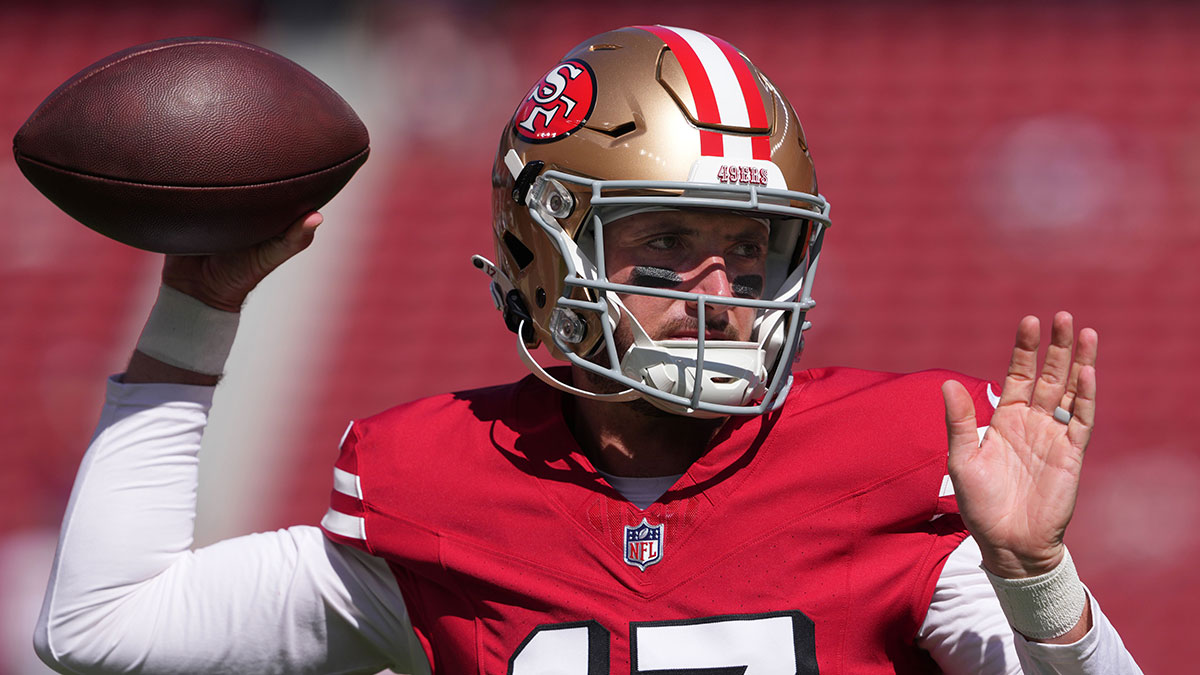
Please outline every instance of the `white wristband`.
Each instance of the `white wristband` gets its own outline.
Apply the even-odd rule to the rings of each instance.
[[[240,313],[219,310],[173,288],[163,285],[137,344],[137,350],[153,358],[173,366],[208,375],[221,375],[236,334]]]
[[[1084,611],[1087,601],[1086,591],[1078,576],[1069,551],[1064,550],[1064,557],[1055,569],[1043,575],[1020,579],[1010,579],[999,577],[984,569],[995,591],[1005,615],[1013,628],[1028,638],[1040,640],[1058,637],[1070,631],[1078,622]]]

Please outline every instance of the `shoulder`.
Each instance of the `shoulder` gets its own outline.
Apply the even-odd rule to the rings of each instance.
[[[418,475],[429,477],[453,471],[460,466],[478,466],[481,462],[496,461],[497,447],[511,447],[514,438],[538,436],[534,432],[552,425],[562,417],[553,413],[561,409],[555,392],[531,376],[513,383],[437,395],[412,401],[351,423],[341,443],[338,467],[363,476],[372,471],[381,476]]]
[[[476,492],[509,463],[498,449],[498,440],[527,424],[524,417],[534,417],[533,410],[546,410],[545,406],[529,405],[540,393],[527,379],[515,383],[438,395],[415,400],[352,422],[341,439],[334,467],[334,487],[331,497],[331,506],[321,526],[338,542],[366,550],[366,533],[375,526],[377,545],[381,532],[371,514],[390,514],[387,519],[394,521],[406,514],[416,519],[424,512],[445,503],[468,503],[460,497]]]
[[[354,420],[351,425],[351,432],[360,438],[367,435],[381,439],[390,436],[399,435],[410,438],[415,434],[423,437],[431,433],[447,430],[449,424],[472,425],[510,417],[516,394],[521,390],[522,381],[494,386],[436,395],[407,402],[367,417]]]
[[[971,394],[976,406],[976,413],[982,423],[988,421],[999,397],[999,387],[989,381],[941,368],[908,373],[896,373],[837,367],[806,369],[795,374],[795,382],[789,396],[788,405],[795,413],[830,406],[838,408],[854,407],[876,418],[898,417],[903,418],[944,412],[941,388],[946,381],[955,380],[963,384]]]
[[[442,394],[410,401],[365,418],[355,420],[351,426],[360,433],[380,436],[417,431],[422,438],[439,432],[455,438],[466,428],[499,426],[518,432],[541,424],[556,411],[561,409],[560,394],[531,375],[510,383]]]
[[[911,373],[890,373],[847,368],[817,368],[796,373],[796,380],[772,433],[791,447],[805,447],[820,464],[834,465],[841,471],[865,481],[876,480],[923,465],[940,481],[945,469],[946,443],[945,411],[941,388],[943,383],[952,379],[962,382],[972,394],[975,404],[978,427],[986,427],[994,408],[989,397],[999,389],[983,380],[947,370],[929,370]]]

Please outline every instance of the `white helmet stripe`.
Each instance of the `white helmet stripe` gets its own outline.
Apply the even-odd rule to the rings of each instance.
[[[702,123],[746,128],[766,126],[766,116],[749,68],[739,54],[727,43],[720,42],[711,36],[690,29],[662,26],[640,26],[662,38],[674,52],[692,91],[697,119]],[[732,135],[700,130],[702,155],[724,157],[732,159],[770,159],[769,146],[761,142],[764,138]]]
[[[719,118],[710,122],[745,128],[750,126],[749,112],[743,91],[731,64],[719,46],[707,35],[693,30],[673,27],[663,27],[674,32],[691,46],[706,74],[716,100]],[[724,156],[733,159],[753,159],[750,137],[724,135]]]
[[[771,126],[767,114],[765,105],[756,79],[743,55],[728,42],[718,37],[709,35],[709,37],[720,49],[731,65],[743,94],[743,98],[748,109],[750,127],[766,131]],[[770,161],[771,157],[770,137],[767,135],[751,136],[754,159]]]
[[[671,50],[683,71],[691,90],[697,121],[708,124],[720,124],[720,115],[714,92],[706,71],[691,45],[680,35],[668,26],[644,26],[637,27],[652,33],[664,41]],[[724,134],[711,130],[699,129],[701,156],[724,156]]]

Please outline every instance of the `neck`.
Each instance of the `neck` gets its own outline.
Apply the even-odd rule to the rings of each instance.
[[[662,411],[643,399],[622,403],[603,402],[571,396],[566,401],[565,413],[572,432],[583,451],[598,469],[617,476],[634,477],[652,477],[682,474],[705,452],[727,418],[693,418]],[[575,380],[580,381],[580,371],[575,369]]]

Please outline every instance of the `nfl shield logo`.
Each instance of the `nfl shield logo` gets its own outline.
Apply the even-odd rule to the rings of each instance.
[[[651,526],[644,517],[641,524],[635,527],[625,526],[625,548],[624,559],[627,564],[638,567],[643,571],[649,566],[661,561],[664,525]]]

